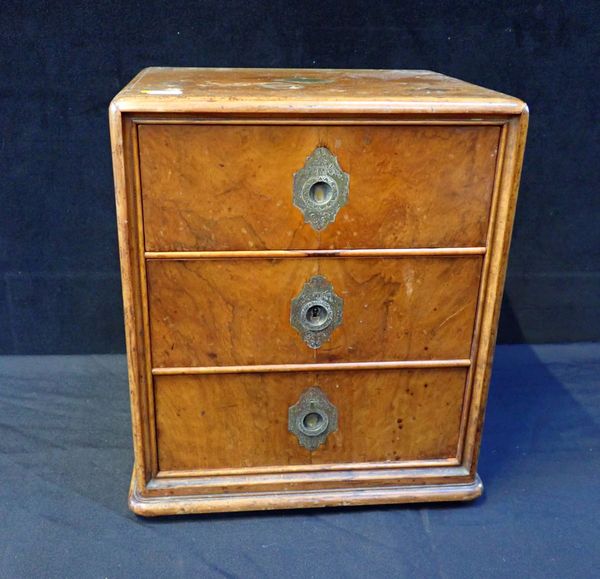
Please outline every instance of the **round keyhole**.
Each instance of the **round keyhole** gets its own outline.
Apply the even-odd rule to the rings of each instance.
[[[323,205],[328,203],[332,198],[333,194],[333,190],[330,184],[323,181],[317,181],[310,187],[309,194],[310,198],[315,204],[319,205]]]
[[[324,432],[325,432],[329,424],[329,419],[326,414],[315,408],[315,403],[311,403],[311,408],[305,415],[301,417],[298,426],[301,431],[308,436],[318,436]]]
[[[314,305],[307,309],[306,316],[306,320],[310,327],[317,327],[323,325],[327,319],[328,315],[327,310],[323,306],[319,305]]]
[[[315,412],[311,412],[306,415],[303,420],[303,424],[305,428],[309,431],[313,431],[319,429],[323,421],[323,417],[319,414]]]

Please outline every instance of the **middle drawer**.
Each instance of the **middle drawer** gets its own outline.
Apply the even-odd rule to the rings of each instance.
[[[481,255],[454,257],[342,258],[291,258],[275,259],[257,258],[178,260],[149,260],[147,266],[152,362],[156,368],[406,360],[456,359],[469,358],[482,264]],[[322,343],[317,347],[309,345],[315,334]],[[320,331],[329,316],[334,318],[327,329]],[[324,292],[336,300],[323,303]]]

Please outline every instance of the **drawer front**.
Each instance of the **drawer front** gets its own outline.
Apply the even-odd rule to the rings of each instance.
[[[485,243],[500,131],[499,126],[306,126],[142,124],[138,129],[145,243],[147,251],[372,248],[481,246]],[[293,204],[294,173],[303,168],[308,158],[318,147],[326,147],[337,159],[342,170],[349,175],[348,197],[333,221],[320,230],[307,223],[301,210]]]
[[[306,372],[259,374],[218,374],[198,376],[159,376],[155,378],[155,394],[159,469],[163,471],[202,469],[216,469],[314,464],[443,459],[456,457],[467,369],[462,368],[447,369],[358,371],[352,372]],[[289,430],[289,408],[296,405],[309,388],[318,387],[336,411],[337,427],[313,451],[301,445],[298,437]]]
[[[358,361],[440,359],[469,358],[482,261],[481,255],[456,257],[256,259],[150,260],[147,267],[149,288],[152,358],[154,367],[213,366]],[[316,276],[326,279],[342,303],[340,322],[316,349],[308,345],[306,334],[292,324],[292,314],[302,309],[292,302],[306,293],[305,285]]]

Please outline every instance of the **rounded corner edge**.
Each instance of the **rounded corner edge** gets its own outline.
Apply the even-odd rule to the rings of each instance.
[[[469,486],[469,490],[465,495],[464,500],[469,501],[473,501],[477,499],[483,495],[484,490],[484,486],[480,477],[477,473],[473,482]]]
[[[119,104],[119,95],[116,95],[111,101],[108,108],[109,116],[115,116],[119,114],[120,114],[121,110]]]
[[[133,476],[131,482],[128,498],[128,507],[130,511],[139,516],[148,517],[157,516],[149,500],[140,493],[135,480],[135,476]]]

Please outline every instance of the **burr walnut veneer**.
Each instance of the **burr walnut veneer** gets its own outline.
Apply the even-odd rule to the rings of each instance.
[[[138,514],[151,515],[319,506],[473,499],[483,492],[476,466],[528,118],[526,105],[514,98],[427,71],[204,69],[149,68],[141,72],[111,103],[110,115],[126,325],[135,458],[129,506]]]

